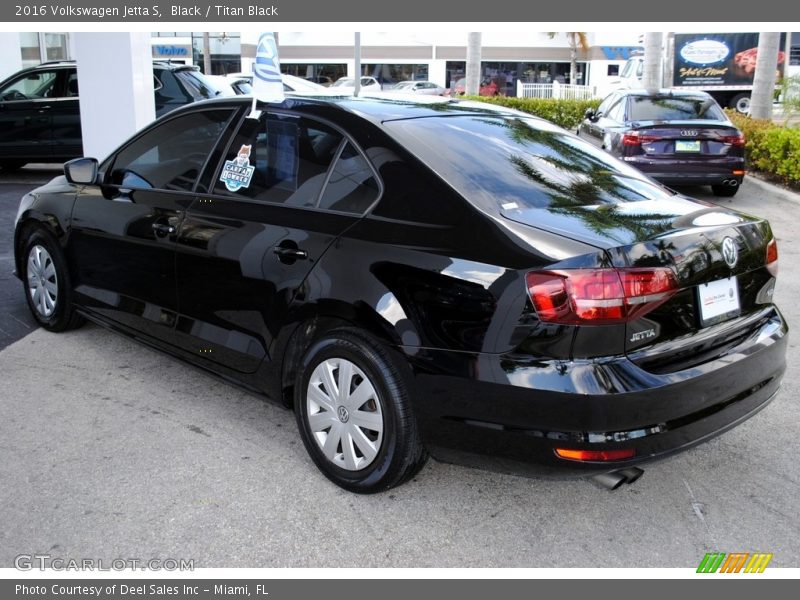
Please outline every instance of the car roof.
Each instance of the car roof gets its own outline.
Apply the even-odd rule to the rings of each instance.
[[[306,107],[310,114],[315,107],[326,106],[334,110],[339,110],[359,116],[378,125],[388,121],[434,117],[446,117],[470,115],[524,118],[538,120],[542,120],[528,113],[496,105],[473,101],[458,100],[429,96],[414,96],[383,94],[374,96],[354,97],[350,95],[300,96],[287,95],[285,102],[278,104],[259,104],[259,108],[286,108],[302,112]],[[248,105],[252,105],[252,95],[247,94],[234,97],[218,98],[197,102],[187,106],[183,110],[218,104],[232,103]]]

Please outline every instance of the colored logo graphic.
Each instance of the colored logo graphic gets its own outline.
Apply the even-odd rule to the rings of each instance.
[[[221,180],[229,191],[234,192],[238,191],[242,187],[246,188],[249,187],[255,168],[250,163],[251,145],[242,145],[235,159],[226,161],[219,179]]]
[[[282,82],[277,47],[273,33],[262,33],[258,43],[254,68],[254,73],[255,77],[266,82],[278,83]]]
[[[773,556],[773,553],[706,553],[696,571],[698,573],[763,573]]]

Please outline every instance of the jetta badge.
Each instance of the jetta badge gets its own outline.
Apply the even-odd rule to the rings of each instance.
[[[738,258],[738,251],[735,243],[733,239],[729,237],[725,237],[722,243],[722,255],[727,265],[732,269],[737,264]]]

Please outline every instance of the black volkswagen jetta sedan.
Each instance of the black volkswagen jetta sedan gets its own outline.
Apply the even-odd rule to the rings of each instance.
[[[777,245],[767,221],[681,197],[570,133],[527,114],[474,103],[371,100],[354,98],[290,99],[252,114],[248,97],[202,102],[169,114],[131,138],[102,162],[81,158],[65,165],[65,174],[22,198],[15,231],[16,268],[33,315],[47,330],[65,331],[89,319],[294,407],[300,434],[313,461],[336,484],[356,492],[376,492],[402,483],[416,473],[430,453],[434,458],[517,472],[594,474],[612,472],[689,447],[739,424],[765,406],[778,389],[785,366],[787,326],[772,301],[777,269]]]

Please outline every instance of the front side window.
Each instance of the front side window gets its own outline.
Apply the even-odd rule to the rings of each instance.
[[[206,110],[177,117],[159,125],[138,138],[116,155],[111,166],[109,183],[129,188],[146,188],[191,191],[208,156],[220,138],[232,114],[233,110]]]
[[[57,71],[38,71],[26,75],[17,79],[0,89],[0,100],[6,101],[51,98],[56,96]]]
[[[229,149],[228,154],[216,179],[214,193],[298,207],[312,207],[316,206],[330,167],[336,157],[343,139],[342,135],[328,126],[309,119],[281,114],[261,115],[260,120],[246,119]]]

